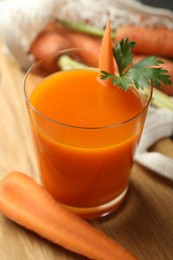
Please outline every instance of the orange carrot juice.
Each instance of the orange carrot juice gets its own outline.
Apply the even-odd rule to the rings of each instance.
[[[136,90],[132,88],[125,92],[117,87],[103,84],[98,78],[98,70],[77,69],[58,72],[47,77],[35,87],[29,98],[29,109],[37,146],[38,156],[41,172],[41,178],[44,186],[55,198],[71,210],[80,215],[87,218],[99,216],[109,212],[117,207],[124,197],[128,188],[130,172],[133,164],[133,158],[136,146],[140,137],[146,113],[145,105],[143,101]]]

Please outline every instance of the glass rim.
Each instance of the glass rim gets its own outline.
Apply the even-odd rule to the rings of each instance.
[[[148,107],[151,101],[152,97],[153,90],[153,86],[150,85],[150,94],[147,102],[140,112],[137,113],[132,117],[128,119],[118,123],[108,125],[92,126],[82,126],[74,125],[66,123],[61,122],[51,118],[45,115],[35,108],[30,102],[26,92],[26,85],[27,79],[30,74],[30,73],[34,67],[35,67],[40,63],[48,58],[52,57],[58,54],[59,53],[64,53],[73,51],[78,50],[92,50],[92,51],[97,48],[85,47],[87,48],[72,48],[61,50],[47,56],[46,56],[38,61],[34,62],[27,71],[24,77],[24,78],[22,86],[23,91],[25,100],[28,105],[32,110],[33,111],[41,117],[50,122],[54,124],[66,127],[73,128],[93,130],[100,129],[114,128],[119,126],[124,125],[132,121],[143,113]]]

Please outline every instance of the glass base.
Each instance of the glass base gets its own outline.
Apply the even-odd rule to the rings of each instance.
[[[103,217],[109,214],[113,211],[119,207],[123,200],[127,192],[128,188],[128,186],[120,195],[111,201],[102,205],[94,207],[82,208],[78,207],[74,207],[63,204],[63,206],[69,210],[70,211],[85,219],[90,219],[94,218]]]

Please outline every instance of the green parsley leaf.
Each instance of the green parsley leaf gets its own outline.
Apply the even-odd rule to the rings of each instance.
[[[146,88],[150,86],[156,86],[160,87],[162,82],[163,84],[168,85],[172,83],[169,75],[167,70],[162,69],[159,65],[165,63],[157,58],[153,56],[149,56],[143,59],[137,63],[133,65],[131,65],[133,61],[133,55],[132,50],[136,43],[134,42],[129,42],[128,37],[126,40],[122,39],[121,42],[117,43],[113,51],[113,55],[117,64],[118,68],[119,75],[111,74],[105,71],[101,71],[101,79],[105,80],[112,78],[112,82],[115,87],[116,85],[126,91],[130,86],[135,86],[137,89],[142,88],[140,89]]]
[[[113,55],[116,60],[118,66],[119,74],[122,75],[124,71],[127,67],[128,66],[132,63],[133,58],[132,49],[136,44],[135,42],[129,42],[127,37],[127,39],[122,39],[122,41],[118,43],[117,42],[116,48],[117,49],[113,48]]]

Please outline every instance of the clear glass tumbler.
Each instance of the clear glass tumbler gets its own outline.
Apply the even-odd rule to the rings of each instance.
[[[130,175],[134,160],[134,154],[140,139],[152,93],[152,87],[144,91],[131,88],[131,91],[142,108],[133,111],[130,117],[117,122],[103,123],[95,111],[91,112],[92,108],[88,105],[88,114],[92,114],[93,124],[83,124],[81,119],[79,124],[73,120],[77,110],[73,113],[73,109],[71,101],[78,91],[75,85],[78,84],[78,89],[90,84],[92,80],[89,75],[98,73],[97,67],[99,51],[90,49],[73,49],[62,51],[43,59],[32,66],[27,73],[23,85],[25,98],[27,106],[33,134],[35,142],[42,184],[54,198],[75,213],[85,218],[91,218],[103,216],[114,210],[121,204],[128,190]],[[49,95],[56,81],[57,89],[69,86],[61,98],[61,91],[53,94],[54,100],[51,101],[51,95]],[[83,100],[79,105],[78,110],[80,115],[83,113]],[[47,92],[43,95],[41,90],[37,91],[41,84]],[[130,109],[134,106],[133,101],[129,102],[129,98],[128,103]],[[62,108],[57,109],[57,106],[62,102]],[[50,113],[44,112],[46,106]],[[44,98],[50,102],[46,105]],[[104,92],[106,86],[103,83]],[[62,120],[66,113],[66,119]],[[86,98],[81,96],[81,100]],[[117,113],[121,114],[120,109]],[[112,116],[107,115],[108,119]]]

